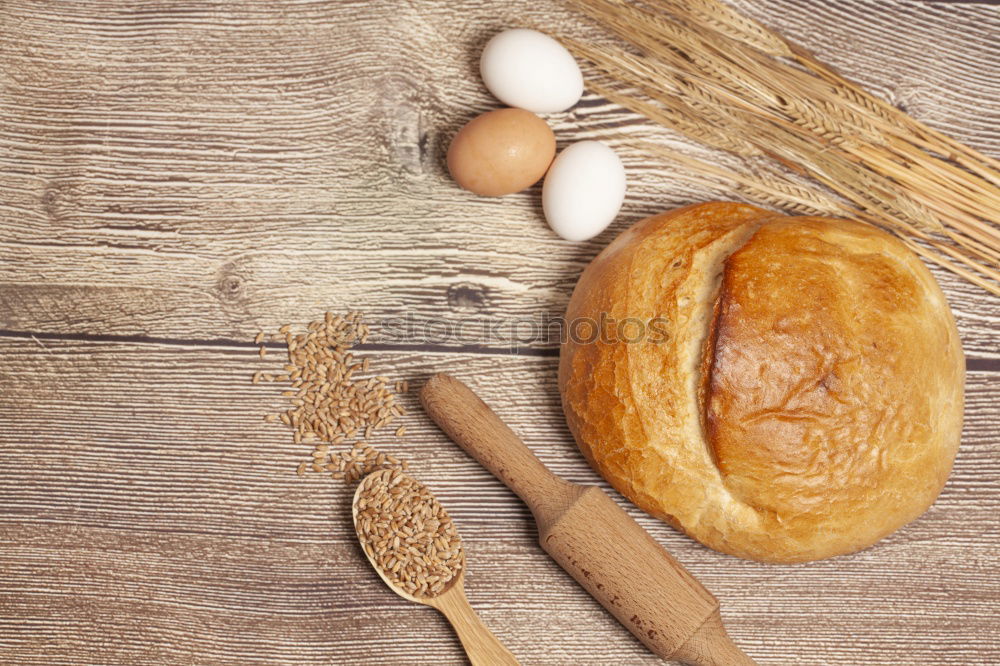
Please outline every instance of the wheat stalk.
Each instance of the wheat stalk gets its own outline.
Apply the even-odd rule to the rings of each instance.
[[[720,179],[749,198],[789,210],[851,217],[891,229],[920,255],[1000,296],[1000,229],[995,224],[1000,208],[1000,163],[928,127],[857,86],[799,46],[718,0],[569,0],[629,46],[625,48],[602,48],[571,39],[565,41],[572,52],[596,68],[587,87],[605,98],[709,146],[742,157],[739,170],[722,167],[647,142],[643,149],[679,164],[717,186]],[[761,158],[773,160],[775,168],[761,168]]]

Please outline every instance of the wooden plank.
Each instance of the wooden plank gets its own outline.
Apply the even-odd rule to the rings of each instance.
[[[263,423],[261,416],[282,404],[276,386],[249,384],[252,371],[281,365],[275,354],[261,361],[249,347],[0,340],[0,457],[0,662],[38,664],[139,661],[206,663],[237,660],[251,662],[423,664],[461,663],[461,652],[447,625],[430,610],[414,607],[393,596],[369,570],[353,540],[349,515],[350,488],[327,477],[294,475],[310,447],[293,444],[285,427]],[[998,497],[1000,409],[994,373],[970,373],[965,438],[951,480],[936,504],[919,520],[861,554],[786,568],[743,561],[708,550],[629,507],[638,520],[721,598],[731,634],[763,663],[988,663],[1000,657],[995,622],[1000,609]],[[405,456],[453,515],[468,546],[470,599],[486,620],[526,664],[627,664],[657,663],[536,546],[528,512],[513,495],[438,432],[410,396],[406,442],[380,437],[385,449]],[[573,445],[562,420],[555,383],[555,358],[373,352],[372,370],[418,382],[432,372],[446,369],[469,380],[554,471],[581,483],[599,482]]]
[[[58,11],[37,9],[36,3],[5,3],[3,82],[0,115],[0,330],[246,340],[260,326],[289,320],[304,309],[357,307],[383,318],[407,312],[423,321],[455,321],[457,293],[466,295],[498,322],[561,313],[580,269],[616,234],[637,219],[683,203],[728,195],[684,182],[674,168],[651,160],[623,144],[630,137],[677,138],[589,95],[577,109],[551,118],[561,143],[583,138],[601,138],[620,148],[629,170],[630,195],[622,215],[612,228],[591,242],[576,245],[556,239],[541,219],[538,190],[499,199],[480,199],[453,187],[442,164],[449,136],[473,114],[494,105],[475,75],[472,53],[500,21],[492,3],[402,5],[371,2],[363,13],[321,4],[230,3],[223,14],[187,7],[177,11],[153,2],[131,13],[102,2],[66,3]],[[1000,77],[986,75],[1000,58],[997,44],[963,38],[949,22],[984,31],[997,20],[988,9],[926,7],[922,12],[885,5],[881,13],[856,2],[823,9],[821,22],[787,3],[771,2],[753,7],[892,100],[905,101],[915,115],[993,154],[1000,154],[995,122],[985,122],[1000,100]],[[998,299],[937,270],[958,318],[969,355],[997,359]],[[540,21],[557,32],[587,36],[595,31],[566,9],[520,1],[503,7],[508,22]],[[907,40],[889,29],[892,16],[906,25]],[[818,38],[829,28],[838,39]]]

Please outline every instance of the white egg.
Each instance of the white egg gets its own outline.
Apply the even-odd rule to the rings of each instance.
[[[553,231],[566,240],[577,241],[587,240],[599,234],[614,220],[623,203],[626,190],[625,170],[617,154],[609,146],[597,141],[582,141],[565,148],[555,159],[548,170],[543,187],[543,208],[546,219]]]
[[[483,81],[492,94],[505,104],[537,113],[548,113],[562,111],[574,105],[583,94],[583,78],[578,65],[572,55],[554,39],[540,32],[528,29],[510,29],[496,35],[488,42],[481,55],[480,68]]]

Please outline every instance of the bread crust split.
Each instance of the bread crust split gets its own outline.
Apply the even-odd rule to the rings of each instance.
[[[745,204],[715,202],[685,207],[643,220],[621,234],[585,269],[570,300],[566,318],[666,320],[667,339],[567,341],[560,352],[559,385],[569,426],[589,463],[630,501],[710,547],[740,557],[772,562],[802,562],[853,552],[869,546],[922,514],[934,501],[948,477],[961,435],[965,364],[957,329],[944,295],[926,267],[902,242],[881,230],[849,220],[784,216]]]

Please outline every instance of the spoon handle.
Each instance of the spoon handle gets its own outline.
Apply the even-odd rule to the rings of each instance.
[[[472,666],[521,666],[515,657],[486,626],[472,608],[467,599],[462,585],[458,584],[435,599],[433,605],[446,616],[459,638]]]

